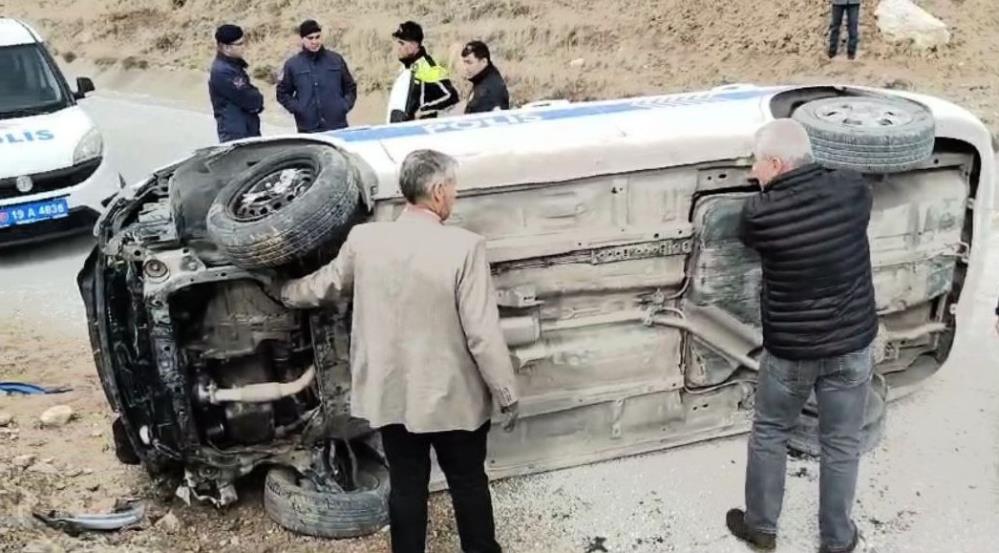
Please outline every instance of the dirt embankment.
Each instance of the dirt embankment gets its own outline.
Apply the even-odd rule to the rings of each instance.
[[[462,42],[479,37],[491,45],[498,66],[507,76],[515,103],[549,98],[594,99],[694,89],[735,82],[773,83],[830,81],[907,87],[947,97],[973,109],[994,128],[999,128],[999,68],[994,59],[999,49],[999,4],[993,0],[922,0],[920,4],[950,25],[954,40],[940,51],[924,53],[884,41],[878,33],[873,0],[863,4],[861,27],[861,56],[856,62],[828,61],[823,54],[828,5],[825,0],[785,0],[777,3],[742,0],[638,0],[555,0],[548,2],[520,0],[457,0],[443,4],[426,0],[271,0],[249,3],[235,0],[0,0],[3,13],[21,16],[38,25],[64,61],[83,58],[106,69],[204,71],[213,55],[212,32],[220,22],[238,22],[249,32],[251,72],[266,90],[286,57],[298,48],[293,28],[302,19],[313,16],[325,26],[328,45],[343,53],[358,81],[362,99],[351,123],[372,123],[382,118],[385,95],[399,64],[393,58],[390,34],[398,22],[412,18],[424,24],[431,53],[441,61],[456,60]],[[161,95],[195,97],[192,90],[168,90],[160,84]]]

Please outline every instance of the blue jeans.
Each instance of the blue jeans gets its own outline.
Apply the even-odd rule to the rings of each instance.
[[[847,17],[848,39],[847,47],[848,55],[852,56],[856,54],[859,40],[859,16],[860,4],[852,5],[832,5],[831,23],[829,31],[829,51],[832,56],[837,52],[840,38],[840,30],[842,26],[844,11]]]
[[[752,431],[749,441],[746,483],[746,525],[756,531],[775,535],[785,487],[787,444],[811,391],[815,391],[818,404],[821,454],[819,519],[822,543],[832,551],[843,549],[852,543],[856,529],[851,517],[855,494],[861,445],[861,434],[868,391],[873,369],[872,350],[870,346],[858,351],[831,358],[798,361],[784,360],[764,352],[756,391],[755,414]]]

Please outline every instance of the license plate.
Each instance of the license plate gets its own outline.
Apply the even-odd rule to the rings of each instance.
[[[20,225],[25,225],[69,216],[69,209],[66,197],[10,206],[0,206],[0,229]]]

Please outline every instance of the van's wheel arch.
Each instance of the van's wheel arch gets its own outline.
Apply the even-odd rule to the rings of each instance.
[[[206,225],[209,236],[222,253],[236,265],[248,269],[282,266],[305,256],[334,241],[342,241],[362,209],[358,172],[346,157],[332,146],[310,145],[293,147],[267,157],[236,176],[218,193],[207,214]]]
[[[875,96],[846,96],[809,101],[798,108],[790,116],[802,124],[808,132],[816,161],[829,168],[848,169],[869,174],[884,174],[908,171],[923,164],[932,157],[936,133],[934,116],[928,108],[916,102],[900,98]]]

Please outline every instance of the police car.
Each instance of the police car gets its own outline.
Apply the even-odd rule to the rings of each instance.
[[[996,175],[990,132],[973,114],[943,99],[907,92],[839,85],[759,87],[735,84],[704,91],[583,103],[549,102],[515,110],[347,129],[327,133],[251,138],[201,149],[161,169],[114,199],[96,226],[97,244],[77,280],[87,311],[97,369],[117,421],[112,425],[116,453],[122,462],[144,464],[151,474],[185,471],[181,495],[225,505],[237,500],[235,481],[263,464],[271,467],[264,488],[264,507],[275,521],[296,532],[340,538],[379,531],[388,520],[388,477],[373,433],[350,413],[349,327],[352,314],[347,307],[306,313],[289,310],[267,295],[271,275],[298,276],[325,264],[357,221],[393,221],[405,205],[399,185],[399,163],[415,149],[431,148],[459,158],[459,200],[447,222],[486,237],[503,334],[519,380],[521,420],[515,433],[492,431],[486,467],[491,478],[510,477],[627,456],[750,430],[762,346],[759,257],[738,240],[741,205],[761,191],[752,177],[754,133],[771,119],[792,118],[809,130],[816,159],[828,166],[861,171],[874,193],[869,233],[879,325],[874,351],[877,375],[870,386],[862,434],[865,451],[876,447],[885,429],[886,404],[926,384],[951,356],[959,326],[970,324],[976,286],[984,277]],[[790,446],[799,452],[820,455],[815,399],[806,404]],[[292,390],[268,403],[233,400],[262,389]],[[446,485],[435,470],[431,488]]]
[[[70,89],[39,34],[26,23],[11,18],[0,18],[0,113],[0,246],[89,230],[107,202],[123,185],[122,179],[105,158],[102,136],[92,120],[76,102],[95,89],[91,79],[78,78],[76,93]]]

